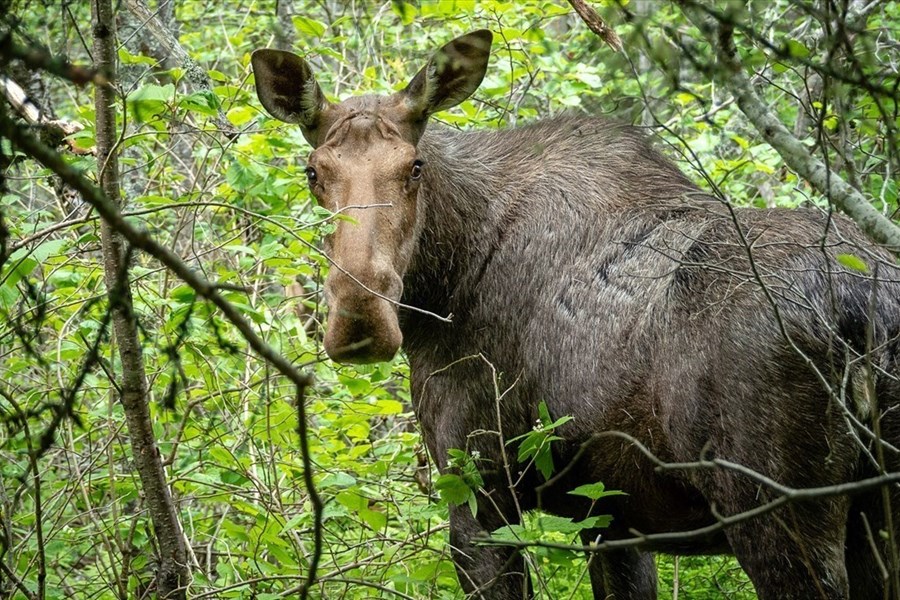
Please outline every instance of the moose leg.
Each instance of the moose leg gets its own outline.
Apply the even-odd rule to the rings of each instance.
[[[898,594],[893,588],[894,577],[891,568],[893,564],[891,541],[887,539],[885,522],[886,516],[881,489],[855,497],[851,506],[847,529],[846,559],[850,588],[850,599],[855,600],[866,600],[872,598],[895,598]],[[900,494],[892,489],[890,509],[895,528],[894,541],[900,545],[900,532],[897,524],[900,519]]]
[[[460,582],[468,597],[474,600],[524,600],[532,597],[531,586],[524,560],[520,553],[514,548],[498,546],[480,546],[473,543],[476,537],[485,535],[488,531],[501,527],[503,523],[481,523],[473,517],[467,504],[450,508],[450,538],[452,554]],[[484,512],[479,509],[479,517]]]
[[[594,600],[654,600],[657,596],[657,574],[655,562],[652,554],[629,548],[609,551],[589,556],[589,572]],[[589,532],[582,532],[581,538],[584,545],[587,545],[597,537]]]
[[[753,582],[760,600],[802,600],[806,599],[845,600],[849,597],[848,577],[845,561],[846,520],[849,501],[845,498],[835,498],[827,500],[792,505],[769,516],[737,525],[727,530],[726,535],[739,562]]]

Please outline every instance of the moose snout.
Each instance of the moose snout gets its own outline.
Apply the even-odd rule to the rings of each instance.
[[[325,283],[326,297],[329,308],[324,344],[326,352],[331,359],[337,362],[357,364],[390,361],[403,343],[397,315],[397,304],[402,292],[402,279],[391,270],[367,274],[357,274],[333,270]]]

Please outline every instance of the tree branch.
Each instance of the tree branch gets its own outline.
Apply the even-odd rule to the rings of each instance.
[[[612,28],[607,25],[596,11],[583,0],[568,0],[570,4],[590,30],[598,36],[615,51],[621,51],[623,46],[621,39]]]
[[[0,34],[0,56],[5,60],[19,60],[30,69],[47,71],[81,86],[91,83],[101,85],[108,82],[105,74],[99,72],[95,69],[71,64],[64,58],[53,55],[41,48],[33,47],[23,47],[16,44],[12,38],[12,32],[7,32]]]
[[[33,135],[15,123],[0,110],[0,135],[7,138],[18,148],[58,175],[62,180],[82,195],[83,199],[94,207],[97,212],[133,246],[154,257],[188,285],[200,296],[210,301],[241,334],[253,350],[262,358],[270,363],[284,376],[296,385],[304,388],[312,383],[312,378],[296,369],[291,363],[262,340],[251,325],[232,304],[219,293],[219,287],[185,264],[172,250],[160,244],[144,229],[137,227],[127,220],[112,202],[78,170],[70,165],[58,154],[43,144]]]
[[[0,75],[0,88],[10,105],[28,122],[42,129],[42,140],[53,146],[59,145],[65,137],[84,129],[84,126],[77,122],[68,121],[48,118],[46,114],[26,93],[20,85],[10,77]],[[67,144],[71,152],[78,154],[93,154],[93,149],[79,149],[71,139]]]
[[[120,233],[105,219],[101,224],[101,239],[104,273],[113,325],[121,367],[120,397],[129,434],[133,462],[137,471],[159,549],[159,565],[156,580],[158,597],[183,600],[190,579],[184,535],[170,490],[153,430],[148,399],[148,387],[141,344],[128,275],[128,263],[131,252],[124,242]],[[117,152],[116,95],[111,84],[95,86],[96,138],[98,178],[104,194],[114,207],[121,195]],[[97,70],[114,79],[116,69],[116,39],[112,0],[93,0],[92,5],[93,37],[93,54]]]
[[[311,384],[312,378],[301,372],[289,361],[262,340],[250,324],[233,305],[218,292],[220,288],[186,265],[173,251],[157,242],[146,230],[138,228],[125,219],[117,207],[103,192],[84,177],[82,173],[70,165],[57,153],[43,144],[31,133],[8,117],[4,111],[0,110],[0,135],[10,140],[13,145],[55,173],[67,184],[80,193],[83,199],[94,207],[98,214],[133,247],[141,250],[154,257],[194,290],[199,295],[217,307],[225,317],[240,333],[255,352],[274,367],[298,388],[298,417],[304,426],[297,425],[305,468],[304,476],[307,486],[313,486],[312,471],[307,433],[305,425],[307,418],[303,398],[306,387]],[[315,549],[315,556],[321,555],[322,515],[323,508],[321,502],[313,501]],[[309,590],[316,573],[311,570],[302,589]],[[317,497],[315,487],[307,487],[311,498]]]

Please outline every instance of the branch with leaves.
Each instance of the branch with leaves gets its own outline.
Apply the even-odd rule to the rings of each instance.
[[[184,67],[187,79],[197,89],[212,94],[212,83],[206,72],[190,56],[168,29],[164,27],[154,13],[140,0],[124,0],[124,4],[142,23],[165,50],[169,52],[176,61]],[[223,111],[219,108],[214,120],[219,129],[230,139],[236,138],[239,134],[238,130],[228,120]]]
[[[52,149],[48,147],[24,127],[14,122],[4,111],[0,111],[0,135],[10,141],[14,146],[52,171],[82,196],[99,214],[110,229],[120,235],[131,247],[141,250],[154,257],[179,277],[199,295],[215,305],[241,334],[253,350],[295,385],[297,389],[298,431],[304,467],[304,477],[313,507],[314,517],[314,547],[306,584],[301,595],[305,598],[315,579],[315,567],[322,550],[322,517],[323,505],[314,486],[312,462],[310,458],[304,396],[306,388],[311,384],[311,377],[301,372],[282,355],[266,343],[235,306],[220,293],[221,286],[214,284],[185,264],[172,250],[156,241],[147,231],[136,227],[124,217],[115,202]],[[102,160],[110,155],[107,147],[103,152],[98,152],[98,158]],[[108,162],[105,169],[110,170]]]
[[[133,460],[140,479],[145,501],[159,548],[159,566],[156,579],[157,592],[160,597],[178,600],[186,598],[185,591],[190,578],[187,548],[183,531],[162,462],[151,420],[147,376],[128,270],[131,249],[126,246],[121,233],[104,220],[101,224],[101,240],[104,273],[109,300],[109,307],[121,367],[119,399],[123,408],[128,429]],[[118,155],[118,136],[116,122],[116,94],[112,84],[106,83],[95,87],[96,140],[98,161],[98,179],[105,198],[113,209],[118,210],[115,200],[121,197]],[[116,39],[114,14],[111,0],[92,0],[93,52],[96,68],[114,80],[116,69]]]
[[[733,37],[734,28],[728,22],[717,22],[701,5],[682,0],[681,5],[684,13],[699,30],[715,50],[719,64],[712,67],[712,76],[734,96],[738,106],[760,134],[779,154],[788,166],[795,171],[838,208],[849,216],[874,240],[884,245],[894,253],[900,253],[900,227],[873,207],[869,200],[813,154],[792,134],[757,93],[739,56]]]

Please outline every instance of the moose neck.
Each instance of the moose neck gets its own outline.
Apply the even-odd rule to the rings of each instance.
[[[431,126],[418,144],[420,155],[425,163],[425,176],[419,193],[420,227],[419,240],[404,282],[404,303],[441,314],[458,313],[477,283],[479,273],[485,266],[500,235],[500,220],[509,199],[514,193],[512,177],[501,168],[502,156],[486,152],[482,146],[488,133],[462,133],[446,128]]]
[[[601,236],[609,236],[612,244],[624,235],[615,229],[617,223],[645,221],[649,227],[670,212],[710,204],[698,197],[698,190],[678,169],[651,146],[640,132],[628,126],[600,119],[563,116],[517,129],[463,133],[439,126],[428,128],[419,143],[419,154],[426,164],[418,199],[418,240],[404,280],[403,303],[445,316],[452,312],[456,324],[464,323],[477,295],[483,297],[487,283],[483,276],[490,271],[493,257],[515,239],[520,245],[537,236],[545,237],[545,248],[576,253],[579,247],[596,245]],[[433,334],[434,318],[406,312],[402,316],[405,337],[409,329],[424,326],[427,335]],[[516,285],[516,280],[490,278],[494,285]],[[528,261],[537,258],[520,253],[511,260]]]

